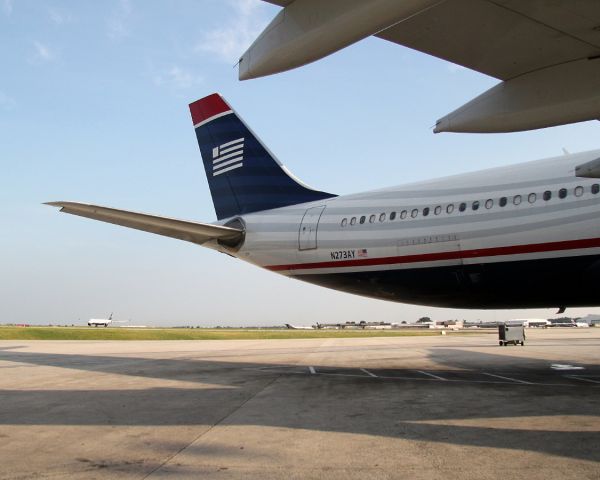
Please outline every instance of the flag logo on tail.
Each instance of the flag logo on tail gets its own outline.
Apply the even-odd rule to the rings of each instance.
[[[244,138],[243,137],[223,144],[213,148],[212,154],[213,162],[213,177],[229,171],[239,168],[243,166]]]

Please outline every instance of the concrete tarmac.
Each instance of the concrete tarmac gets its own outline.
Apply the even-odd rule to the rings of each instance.
[[[0,479],[58,478],[63,479],[321,479],[600,479],[600,329],[530,329],[526,346],[499,347],[495,335],[475,334],[458,336],[238,341],[0,341]]]

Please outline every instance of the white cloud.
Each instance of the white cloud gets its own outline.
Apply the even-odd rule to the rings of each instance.
[[[155,76],[154,83],[158,86],[168,86],[178,90],[187,89],[202,83],[203,79],[201,76],[197,76],[182,68],[177,66],[173,66],[165,72],[163,74]]]
[[[15,100],[11,97],[4,93],[4,92],[0,91],[0,108],[5,109],[9,109],[13,108],[16,104]]]
[[[133,10],[133,8],[130,0],[118,0],[117,4],[113,10],[107,22],[107,35],[112,40],[118,40],[130,35],[130,31],[128,22]]]
[[[58,26],[60,26],[72,22],[73,18],[71,14],[67,12],[63,12],[50,8],[48,12],[51,22]]]
[[[2,0],[2,11],[8,16],[10,16],[12,14],[13,8],[13,4],[12,0]]]
[[[33,54],[32,61],[35,63],[46,63],[54,61],[57,57],[56,52],[46,45],[38,41],[34,41],[33,44],[35,51],[34,56]]]
[[[227,23],[224,27],[216,28],[205,33],[195,48],[195,51],[213,54],[218,58],[229,63],[233,63],[237,61],[242,54],[263,29],[267,21],[262,15],[262,10],[263,3],[258,0],[229,0],[229,3],[234,12],[227,21]]]

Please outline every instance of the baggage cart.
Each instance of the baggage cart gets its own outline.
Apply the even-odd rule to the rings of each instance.
[[[521,325],[516,326],[502,324],[498,326],[499,334],[499,346],[505,346],[509,344],[515,345],[519,345],[523,346],[525,341],[525,328]]]

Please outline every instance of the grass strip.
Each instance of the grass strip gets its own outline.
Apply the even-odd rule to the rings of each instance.
[[[0,340],[237,340],[276,339],[329,338],[394,337],[403,336],[429,336],[440,335],[440,330],[329,330],[325,329],[317,330],[222,329],[152,328],[126,328],[54,327],[8,327],[0,327]],[[453,335],[472,332],[446,332]]]

